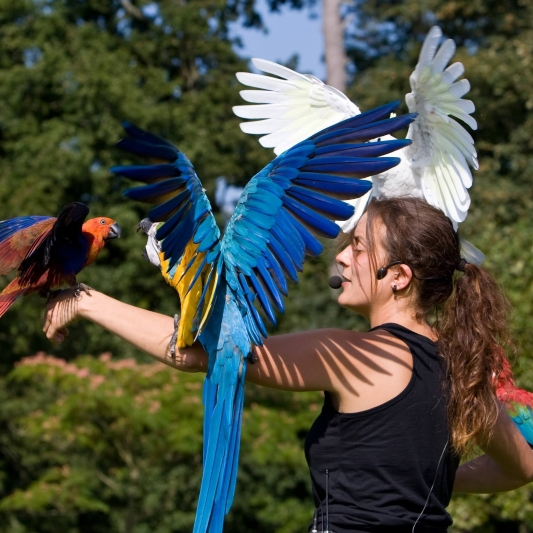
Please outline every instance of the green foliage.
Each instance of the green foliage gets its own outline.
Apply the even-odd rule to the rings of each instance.
[[[203,376],[181,374],[160,364],[138,364],[133,359],[113,360],[105,353],[98,358],[82,357],[69,362],[42,353],[23,360],[2,383],[0,410],[0,449],[5,475],[0,486],[0,530],[12,533],[91,532],[165,533],[191,531],[201,475],[202,423],[201,387]],[[232,532],[263,531],[300,532],[309,520],[312,507],[308,475],[302,451],[303,437],[320,407],[320,394],[287,394],[249,386],[243,426],[241,467],[235,505],[228,517],[226,530]]]

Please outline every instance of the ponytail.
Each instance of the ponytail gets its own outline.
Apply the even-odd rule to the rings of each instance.
[[[473,264],[467,264],[463,274],[457,274],[454,291],[443,307],[442,315],[436,324],[439,340],[439,352],[446,362],[449,381],[449,404],[448,413],[452,444],[457,453],[466,454],[475,443],[482,445],[488,441],[498,415],[498,405],[495,394],[495,377],[502,371],[504,358],[502,347],[511,346],[509,330],[507,324],[510,311],[510,304],[499,285],[486,270]]]

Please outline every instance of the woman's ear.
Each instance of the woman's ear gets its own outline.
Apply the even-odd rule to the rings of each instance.
[[[408,288],[410,284],[413,277],[413,273],[411,269],[408,265],[402,263],[391,268],[392,272],[391,288],[394,292],[401,291]],[[396,289],[393,288],[396,287]]]

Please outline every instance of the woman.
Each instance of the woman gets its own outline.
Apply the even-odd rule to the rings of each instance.
[[[367,333],[329,329],[271,337],[257,352],[258,362],[248,367],[247,380],[265,386],[294,391],[325,390],[324,409],[313,425],[306,440],[306,455],[310,468],[316,507],[313,529],[342,533],[350,531],[445,531],[452,521],[445,510],[453,488],[460,492],[494,492],[514,489],[533,480],[533,453],[495,399],[494,377],[502,368],[502,348],[508,341],[506,319],[508,304],[497,285],[486,271],[461,259],[458,235],[445,215],[421,200],[412,198],[373,200],[355,229],[350,243],[336,258],[344,279],[338,303],[368,318],[371,328]],[[43,331],[52,342],[61,342],[68,333],[66,326],[76,318],[86,318],[102,326],[158,359],[180,370],[192,372],[206,371],[207,361],[201,346],[179,351],[173,360],[169,358],[169,342],[174,328],[172,318],[126,305],[95,291],[76,300],[69,289],[48,304]],[[458,468],[459,458],[477,444],[487,453]]]

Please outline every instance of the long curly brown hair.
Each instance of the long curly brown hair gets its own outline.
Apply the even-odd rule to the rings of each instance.
[[[418,321],[426,320],[437,332],[439,352],[446,362],[447,372],[448,420],[454,452],[462,455],[469,452],[474,444],[483,445],[489,439],[498,415],[498,404],[495,396],[494,375],[499,375],[503,367],[504,350],[512,347],[508,325],[510,305],[500,286],[484,268],[467,262],[463,273],[456,270],[461,261],[459,236],[444,213],[420,199],[404,197],[400,198],[373,199],[368,206],[367,233],[372,269],[377,269],[375,243],[377,234],[387,255],[387,262],[399,260],[409,266],[415,274],[405,294],[412,304]],[[375,231],[379,222],[384,225],[386,231]]]

